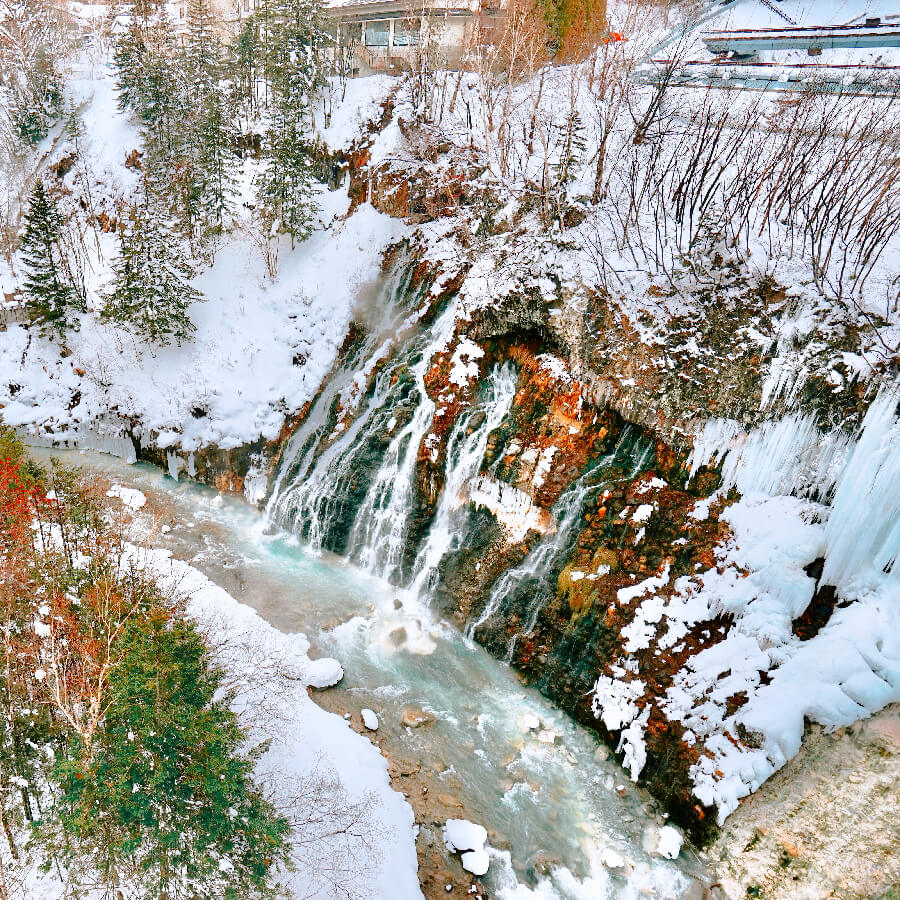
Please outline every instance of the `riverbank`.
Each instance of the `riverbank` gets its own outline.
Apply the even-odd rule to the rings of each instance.
[[[725,823],[719,836],[703,855],[729,898],[758,897],[767,900],[801,900],[831,897],[853,900],[900,897],[900,817],[897,806],[900,785],[900,706],[895,704],[864,720],[827,735],[820,726],[809,726],[799,754],[743,803]]]

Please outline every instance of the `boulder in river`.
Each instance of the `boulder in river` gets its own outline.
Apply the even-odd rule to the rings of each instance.
[[[426,725],[430,725],[436,721],[436,716],[418,706],[411,705],[404,707],[401,716],[401,724],[410,728],[415,728]]]

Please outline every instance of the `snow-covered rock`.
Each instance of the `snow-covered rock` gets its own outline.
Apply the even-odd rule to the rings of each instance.
[[[485,850],[473,850],[461,853],[461,860],[463,868],[467,871],[479,877],[486,874],[489,868],[490,862],[490,858],[488,854]]]
[[[119,499],[123,505],[135,511],[141,509],[147,502],[146,496],[139,490],[126,487],[115,483],[106,493],[107,497]]]
[[[487,831],[483,826],[464,819],[450,819],[445,824],[443,831],[444,842],[450,850],[460,852],[479,850],[483,848],[487,838]]]
[[[535,714],[527,713],[519,718],[518,724],[521,729],[526,732],[534,731],[540,728],[541,723],[539,718]]]
[[[337,660],[327,657],[308,661],[305,669],[304,680],[308,686],[318,689],[322,689],[334,686],[343,678],[343,668]]]
[[[443,831],[444,841],[450,852],[460,852],[462,865],[465,870],[479,877],[487,873],[490,863],[490,858],[485,848],[487,837],[487,831],[483,826],[461,819],[451,819],[446,822]]]
[[[675,860],[678,857],[683,843],[683,836],[679,830],[673,826],[669,825],[665,825],[660,828],[658,834],[658,842],[656,852],[662,857]]]
[[[364,726],[368,729],[374,731],[378,729],[379,725],[379,721],[375,712],[368,708],[363,708],[361,711],[361,715]]]

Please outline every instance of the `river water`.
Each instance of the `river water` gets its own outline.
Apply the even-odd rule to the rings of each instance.
[[[542,900],[643,896],[668,897],[695,896],[703,870],[688,844],[673,862],[650,853],[657,827],[665,822],[646,793],[636,788],[613,760],[606,760],[595,735],[575,723],[533,690],[522,686],[514,672],[447,623],[435,618],[424,602],[330,554],[310,551],[293,535],[273,528],[257,509],[239,498],[188,482],[177,482],[153,466],[127,463],[95,452],[53,451],[63,463],[142,491],[170,529],[155,542],[194,566],[283,631],[304,631],[313,645],[312,655],[335,656],[344,667],[345,677],[337,688],[353,707],[368,706],[377,712],[381,723],[378,734],[388,755],[421,762],[462,803],[466,816],[484,825],[497,843],[508,848],[508,858],[495,859],[484,882],[493,896],[538,897]],[[434,724],[414,729],[401,725],[403,708],[418,705],[436,716]],[[622,857],[626,865],[609,869],[610,850]],[[555,869],[555,875],[535,887],[539,872]],[[34,453],[45,460],[50,452],[35,448]]]

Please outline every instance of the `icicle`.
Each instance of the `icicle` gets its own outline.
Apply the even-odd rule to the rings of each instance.
[[[838,481],[826,529],[826,562],[822,577],[823,582],[841,587],[851,582],[863,569],[872,568],[877,572],[890,571],[894,579],[900,581],[900,567],[895,565],[900,553],[900,423],[897,418],[898,392],[884,390],[871,405],[865,417],[859,439],[852,451]]]
[[[844,588],[863,570],[891,571],[900,553],[900,426],[897,419],[898,391],[885,388],[871,404],[857,438],[839,429],[823,434],[816,426],[814,416],[795,413],[767,422],[746,435],[730,420],[709,420],[697,436],[691,459],[691,475],[702,465],[722,460],[722,488],[736,487],[742,494],[791,495],[810,497],[826,502],[832,497],[826,534],[826,562],[822,582]]]

